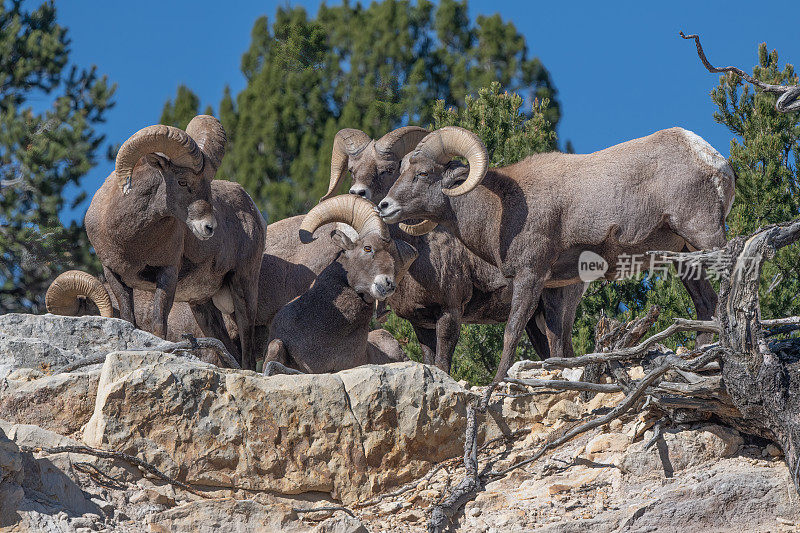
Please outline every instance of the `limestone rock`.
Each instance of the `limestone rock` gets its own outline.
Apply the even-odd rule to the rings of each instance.
[[[313,529],[313,533],[369,533],[368,529],[363,525],[361,521],[343,512],[338,512],[336,516],[327,519],[320,523],[317,527]]]
[[[0,379],[19,368],[33,368],[39,370],[51,369],[86,357],[105,354],[111,351],[138,348],[149,348],[162,343],[162,339],[137,329],[130,323],[121,319],[105,318],[95,316],[71,317],[48,315],[41,316],[11,313],[0,316]]]
[[[221,531],[233,533],[245,533],[253,531],[309,531],[310,528],[303,526],[293,515],[290,507],[279,505],[267,505],[253,501],[227,498],[212,500],[200,500],[187,503],[150,515],[147,520],[148,530],[154,533],[215,533]]]
[[[653,475],[670,477],[674,472],[709,461],[730,456],[736,453],[743,443],[741,435],[733,429],[716,425],[706,425],[700,427],[698,431],[688,431],[674,428],[663,432],[663,446],[657,443],[648,450],[643,449],[652,435],[651,431],[646,432],[642,440],[631,445],[622,456],[619,465],[622,470],[637,476],[646,476]]]
[[[77,432],[90,418],[94,410],[95,396],[101,370],[97,370],[83,371],[44,376],[34,379],[11,379],[15,375],[20,375],[18,371],[8,377],[5,383],[6,387],[0,396],[0,419],[19,424],[32,424],[65,435],[71,435]]]
[[[115,352],[108,355],[100,377],[94,414],[84,430],[84,440],[88,445],[134,453],[182,481],[215,487],[234,487],[294,494],[316,491],[350,503],[423,475],[432,464],[462,454],[467,393],[440,370],[411,362],[361,367],[336,374],[264,377],[253,372],[230,370],[157,352]]]

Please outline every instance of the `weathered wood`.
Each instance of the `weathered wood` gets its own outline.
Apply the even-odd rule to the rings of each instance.
[[[708,71],[712,73],[732,73],[743,78],[763,91],[780,95],[776,102],[775,107],[778,112],[787,113],[794,111],[800,111],[800,86],[796,85],[780,85],[768,84],[751,76],[744,71],[736,67],[731,66],[725,67],[714,67],[708,60],[700,43],[699,36],[694,34],[690,35],[685,35],[681,30],[680,36],[685,39],[694,39],[698,55],[701,61]]]
[[[770,226],[759,231],[747,239],[737,238],[728,243],[728,250],[738,258],[730,278],[722,278],[717,313],[721,323],[720,344],[724,350],[722,371],[726,389],[743,418],[739,429],[771,438],[782,448],[796,487],[800,493],[800,384],[800,363],[795,359],[784,360],[772,350],[765,338],[760,318],[759,287],[760,275],[763,262],[772,258],[777,250],[800,239],[800,220],[788,223]]]

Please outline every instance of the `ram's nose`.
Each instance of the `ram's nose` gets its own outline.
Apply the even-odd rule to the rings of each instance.
[[[385,275],[379,275],[374,280],[372,288],[373,296],[378,300],[384,300],[393,294],[397,288],[393,277]]]
[[[360,196],[368,200],[371,200],[371,191],[366,187],[359,185],[355,185],[349,189],[349,193],[355,195]]]
[[[192,231],[198,239],[205,240],[210,238],[213,236],[217,226],[217,220],[213,217],[192,221],[191,226]]]

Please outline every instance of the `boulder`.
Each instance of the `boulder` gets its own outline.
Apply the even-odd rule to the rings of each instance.
[[[137,329],[130,323],[124,320],[94,316],[70,317],[47,314],[43,316],[12,313],[0,316],[0,380],[19,368],[32,368],[45,371],[67,364],[86,357],[105,354],[111,351],[139,348],[149,348],[159,345],[163,340],[146,332]]]
[[[179,480],[212,487],[241,488],[287,494],[323,492],[349,504],[425,474],[432,464],[462,454],[466,406],[470,394],[437,368],[411,362],[365,366],[335,374],[279,376],[265,377],[254,372],[228,370],[158,352],[115,352],[108,355],[100,377],[94,414],[84,430],[83,439],[87,444],[137,455]]]
[[[689,430],[689,428],[677,428],[664,431],[662,440],[648,450],[645,450],[646,443],[652,438],[652,430],[646,432],[642,440],[633,444],[626,449],[619,462],[619,466],[624,472],[639,476],[662,476],[671,477],[674,472],[707,462],[734,455],[743,444],[743,439],[736,430],[723,426],[708,424]]]
[[[64,435],[74,435],[89,420],[94,410],[95,397],[100,374],[100,369],[53,375],[41,375],[35,379],[14,379],[17,375],[29,378],[31,374],[22,374],[18,368],[5,380],[5,388],[0,395],[0,419],[19,424],[33,424]]]

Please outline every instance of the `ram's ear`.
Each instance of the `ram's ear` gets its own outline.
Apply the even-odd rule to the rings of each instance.
[[[143,156],[145,163],[149,165],[164,171],[168,170],[168,163],[165,157],[154,153],[150,153]]]
[[[462,183],[467,179],[469,172],[469,167],[468,167],[459,161],[455,160],[447,164],[442,174],[441,187],[444,189],[451,189],[456,187]]]
[[[403,277],[419,254],[416,248],[410,244],[400,239],[395,239],[394,242],[397,248],[400,266],[397,271],[397,278],[399,279]]]
[[[355,247],[355,243],[346,233],[339,229],[336,229],[331,232],[331,240],[338,246],[343,250],[350,250]]]

